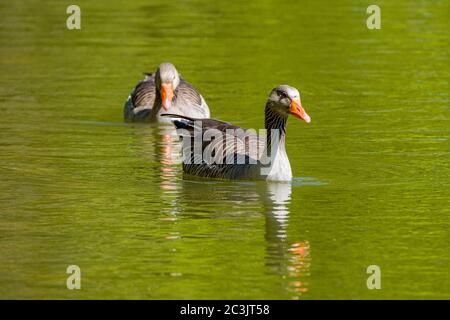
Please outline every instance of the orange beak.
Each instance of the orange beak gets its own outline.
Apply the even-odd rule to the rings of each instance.
[[[296,117],[303,120],[307,123],[310,123],[311,119],[309,115],[306,113],[301,104],[300,99],[293,99],[291,102],[290,109],[289,113]]]
[[[165,110],[167,110],[171,107],[172,101],[174,94],[172,84],[161,84],[161,94],[162,106],[163,106]]]

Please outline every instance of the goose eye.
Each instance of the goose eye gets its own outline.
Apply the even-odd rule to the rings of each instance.
[[[283,99],[287,98],[287,97],[286,93],[285,93],[281,91],[278,92],[278,93],[281,99]]]

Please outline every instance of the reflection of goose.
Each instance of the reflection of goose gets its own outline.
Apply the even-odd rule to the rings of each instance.
[[[151,197],[147,197],[145,201],[154,202],[161,206],[161,211],[169,212],[176,211],[177,207],[176,202],[180,198],[178,194],[180,186],[179,180],[181,179],[182,171],[179,165],[181,163],[180,152],[181,146],[175,128],[171,126],[166,126],[156,125],[151,127],[138,125],[130,126],[130,137],[128,146],[131,158],[137,159],[136,164],[130,168],[130,172],[132,179],[140,185],[150,186],[151,190]],[[140,192],[146,193],[148,190],[141,189]]]
[[[289,206],[291,199],[291,191],[292,187],[290,183],[268,183],[267,190],[268,201],[265,202],[267,210],[266,213],[266,231],[265,236],[267,243],[267,265],[276,273],[288,278],[288,284],[287,289],[294,294],[292,298],[297,299],[301,295],[308,291],[307,284],[304,280],[309,274],[310,260],[310,246],[308,241],[302,241],[289,244],[288,239]]]
[[[161,190],[171,190],[178,187],[177,183],[173,181],[180,172],[181,171],[178,166],[181,162],[180,152],[181,146],[176,132],[173,128],[169,127],[161,127],[157,134],[159,135],[158,140],[156,154],[157,159],[160,164],[160,169],[162,181],[161,182]]]
[[[269,183],[267,186],[267,193],[270,200],[269,205],[269,211],[266,216],[268,220],[273,220],[266,224],[266,234],[266,239],[273,241],[282,241],[286,240],[287,236],[287,228],[289,216],[289,209],[288,205],[291,199],[291,183]]]
[[[232,215],[234,216],[244,214],[253,213],[261,211],[261,204],[260,202],[261,192],[265,187],[265,183],[259,182],[236,182],[212,180],[208,181],[194,177],[185,177],[179,182],[182,186],[182,191],[179,203],[183,210],[187,213],[194,211],[197,212],[207,212],[211,210],[214,212],[213,215],[220,217],[227,215]],[[216,202],[220,203],[220,206],[215,206],[211,204]],[[242,192],[243,188],[247,191]]]
[[[205,247],[199,250],[199,255],[208,260],[207,266],[224,265],[230,263],[229,256],[244,260],[239,262],[248,267],[248,263],[257,265],[256,270],[263,268],[264,272],[256,271],[255,277],[263,277],[268,273],[276,277],[279,290],[286,296],[294,299],[298,298],[308,290],[308,279],[311,260],[309,241],[301,239],[295,239],[293,235],[288,235],[288,231],[292,188],[290,183],[268,183],[261,181],[228,181],[208,180],[192,177],[188,179],[171,179],[172,183],[177,186],[176,192],[169,197],[163,198],[164,207],[161,212],[160,219],[166,221],[167,239],[194,239],[205,238],[201,241]],[[223,240],[230,241],[245,241],[246,247],[224,245],[227,249],[226,254],[202,256],[210,250],[220,251]],[[252,250],[251,259],[259,259],[250,261],[246,260],[246,250]],[[264,236],[265,241],[261,244],[260,237]],[[195,224],[195,228],[185,228]],[[249,276],[254,271],[249,271]],[[271,290],[277,289],[273,286]]]
[[[209,109],[205,101],[198,91],[189,83],[181,79],[174,65],[170,63],[163,63],[158,68],[155,74],[147,74],[145,79],[139,82],[126,101],[124,108],[124,117],[127,122],[167,122],[167,120],[160,117],[160,114],[169,111],[175,114],[199,118],[208,118],[210,115]]]
[[[285,148],[285,139],[287,119],[289,114],[301,119],[308,123],[310,118],[301,106],[300,95],[297,89],[283,84],[272,90],[265,107],[265,128],[267,132],[267,139],[254,133],[249,135],[241,135],[237,133],[245,130],[224,122],[212,119],[195,119],[178,115],[166,114],[174,119],[175,126],[179,129],[184,129],[183,138],[193,140],[184,151],[184,158],[189,160],[183,163],[183,170],[189,174],[203,177],[233,179],[263,179],[279,181],[288,181],[292,179],[292,172]],[[205,154],[205,151],[214,150],[213,162],[203,158],[200,163],[197,163],[199,156],[194,139],[199,139],[198,132],[202,132],[201,139],[208,130],[208,134],[215,132],[222,133],[223,138],[211,139],[211,142],[203,141],[201,151],[201,155]],[[270,155],[274,150],[275,158],[267,164],[262,160],[265,155]]]
[[[265,232],[267,259],[267,264],[276,274],[285,275],[288,263],[288,243],[287,245],[288,235],[287,230],[289,219],[289,205],[291,198],[291,183],[268,183],[266,191],[266,199],[263,201],[265,210]]]

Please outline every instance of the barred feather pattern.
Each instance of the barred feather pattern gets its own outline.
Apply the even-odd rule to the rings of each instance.
[[[128,122],[150,122],[154,121],[163,122],[168,121],[159,116],[165,111],[162,107],[160,96],[156,94],[155,78],[154,74],[147,74],[146,78],[138,83],[126,101],[124,108],[124,119]],[[181,79],[180,83],[174,91],[174,97],[173,104],[170,110],[171,113],[201,118],[206,118],[210,116],[209,108],[205,101],[198,91],[189,83]]]
[[[196,119],[174,115],[166,115],[173,119],[177,129],[184,129],[183,142],[183,170],[186,174],[209,178],[229,179],[233,180],[242,179],[268,179],[268,174],[262,174],[261,168],[267,167],[269,171],[272,164],[263,164],[260,159],[265,155],[270,156],[272,145],[272,134],[277,133],[277,136],[273,137],[277,143],[277,149],[275,153],[285,154],[285,148],[284,144],[287,120],[287,116],[279,114],[273,110],[269,101],[265,111],[265,128],[267,132],[267,137],[259,135],[254,131],[250,131],[218,120],[210,119]],[[205,141],[205,132],[213,129],[220,134],[209,141]],[[196,141],[202,141],[200,154],[195,145]],[[205,158],[205,154],[212,154],[212,159]],[[288,161],[286,157],[277,158],[283,161]],[[288,162],[287,166],[290,172],[290,166]],[[276,162],[277,155],[274,158]]]

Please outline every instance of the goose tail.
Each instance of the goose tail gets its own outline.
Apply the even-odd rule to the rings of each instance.
[[[196,119],[182,115],[172,114],[163,114],[160,116],[171,118],[172,122],[173,122],[177,129],[183,129],[192,130],[194,127],[194,123]]]

